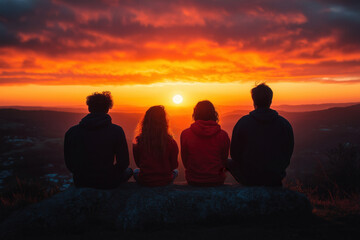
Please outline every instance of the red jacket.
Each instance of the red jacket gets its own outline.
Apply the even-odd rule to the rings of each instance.
[[[169,184],[173,181],[173,170],[178,167],[178,161],[177,159],[179,151],[177,144],[175,140],[169,137],[167,147],[163,158],[159,159],[152,156],[152,154],[145,151],[137,144],[137,138],[135,143],[133,145],[133,152],[134,158],[136,165],[140,168],[140,172],[138,178],[138,182],[143,185],[148,186],[163,186]]]
[[[182,159],[185,169],[185,176],[189,184],[196,185],[219,185],[224,183],[225,179],[225,161],[227,160],[229,152],[230,140],[227,133],[221,129],[220,125],[213,121],[209,121],[197,120],[192,124],[190,128],[184,130],[181,135],[181,153]]]

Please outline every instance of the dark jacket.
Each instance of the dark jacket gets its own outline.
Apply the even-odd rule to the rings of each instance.
[[[185,169],[186,180],[187,180],[189,184],[196,185],[202,185],[206,186],[223,184],[225,179],[225,161],[227,160],[229,152],[230,140],[227,133],[214,121],[209,121],[197,120],[192,124],[190,128],[184,130],[181,135],[181,153],[182,159]]]
[[[230,153],[233,160],[238,163],[241,174],[242,183],[246,185],[281,185],[281,181],[286,175],[285,169],[288,167],[293,152],[294,142],[293,130],[289,122],[284,118],[279,116],[277,112],[271,109],[258,109],[251,112],[250,114],[243,117],[238,121],[233,130]]]
[[[138,136],[136,139],[136,143],[133,144],[133,153],[136,164],[140,169],[140,172],[138,178],[138,182],[143,185],[148,186],[162,186],[170,184],[173,180],[173,170],[178,167],[178,156],[179,150],[176,141],[172,138],[168,138],[167,146],[163,157],[161,158],[155,157],[150,153],[142,148],[138,143]]]
[[[79,124],[70,128],[65,135],[64,150],[65,162],[67,167],[73,174],[74,182],[76,186],[81,187],[108,188],[112,188],[117,187],[124,171],[129,165],[129,156],[127,143],[123,129],[119,126],[111,123],[111,118],[108,114],[98,113],[90,113],[82,119]]]

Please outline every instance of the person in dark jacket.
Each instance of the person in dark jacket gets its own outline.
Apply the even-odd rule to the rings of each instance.
[[[222,185],[225,180],[225,164],[229,154],[230,140],[227,133],[222,129],[218,123],[218,115],[212,103],[206,100],[200,102],[194,107],[193,118],[195,121],[189,128],[184,130],[181,134],[181,153],[183,164],[185,168],[185,176],[189,185],[202,186],[213,186]]]
[[[236,180],[243,185],[254,186],[282,186],[282,179],[287,175],[285,171],[289,164],[293,152],[294,142],[293,130],[289,122],[278,114],[275,110],[269,109],[272,102],[273,93],[270,87],[263,83],[252,89],[251,92],[255,110],[240,119],[233,129],[230,152],[232,158],[227,161],[227,168]]]
[[[133,146],[133,153],[136,164],[139,168],[134,170],[134,177],[137,182],[142,185],[151,187],[168,185],[172,183],[178,174],[177,168],[178,166],[178,156],[179,150],[176,142],[170,134],[168,127],[168,123],[165,110],[163,106],[153,106],[147,110],[143,119],[139,125],[139,134],[135,139]]]
[[[65,134],[64,149],[64,154],[66,166],[73,174],[74,183],[76,187],[88,187],[102,189],[110,189],[118,187],[120,183],[127,181],[132,176],[132,171],[129,167],[129,156],[127,143],[123,129],[119,126],[112,123],[112,118],[106,113],[112,108],[113,104],[110,91],[101,93],[95,93],[87,97],[87,103],[90,114],[84,117],[79,124],[70,128]]]

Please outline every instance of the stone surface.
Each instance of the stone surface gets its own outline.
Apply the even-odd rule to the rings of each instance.
[[[0,236],[5,237],[15,236],[22,234],[77,232],[85,231],[93,226],[119,230],[140,230],[150,228],[158,228],[166,226],[191,224],[198,223],[202,224],[211,223],[230,222],[252,218],[273,217],[298,217],[311,214],[311,206],[307,198],[303,194],[280,188],[252,187],[231,186],[211,187],[202,188],[183,185],[173,185],[165,187],[146,188],[133,183],[128,183],[115,190],[98,190],[86,188],[80,189],[73,187],[48,199],[16,212],[2,223],[0,229]]]

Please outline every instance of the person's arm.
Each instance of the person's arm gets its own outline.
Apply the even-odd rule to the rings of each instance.
[[[170,157],[171,169],[173,170],[178,168],[178,159],[179,149],[175,140],[171,139],[170,148]]]
[[[129,154],[128,147],[126,139],[125,134],[122,128],[120,128],[119,135],[118,139],[116,143],[116,152],[115,150],[116,158],[116,167],[120,169],[121,170],[125,170],[129,165]]]
[[[74,172],[75,165],[74,161],[76,161],[77,160],[73,158],[73,147],[71,143],[70,130],[68,130],[65,135],[64,140],[64,156],[65,164],[68,169],[70,172]]]
[[[139,167],[140,169],[140,153],[138,142],[138,138],[136,138],[134,143],[133,144],[133,154],[134,160],[138,168]]]
[[[287,149],[286,147],[287,155],[287,160],[284,164],[284,167],[287,168],[289,166],[291,157],[293,153],[294,147],[294,137],[293,130],[291,124],[287,122],[288,126],[287,133],[288,131]]]
[[[222,162],[225,167],[226,165],[227,159],[228,159],[230,144],[230,139],[227,133],[224,130],[224,137],[222,150],[221,155]]]
[[[241,160],[241,152],[242,144],[240,140],[239,131],[239,121],[235,126],[232,133],[231,144],[230,148],[230,152],[231,158],[235,161],[240,162]]]
[[[181,152],[181,156],[184,167],[187,168],[188,152],[187,146],[184,138],[184,132],[182,132],[180,138]]]

